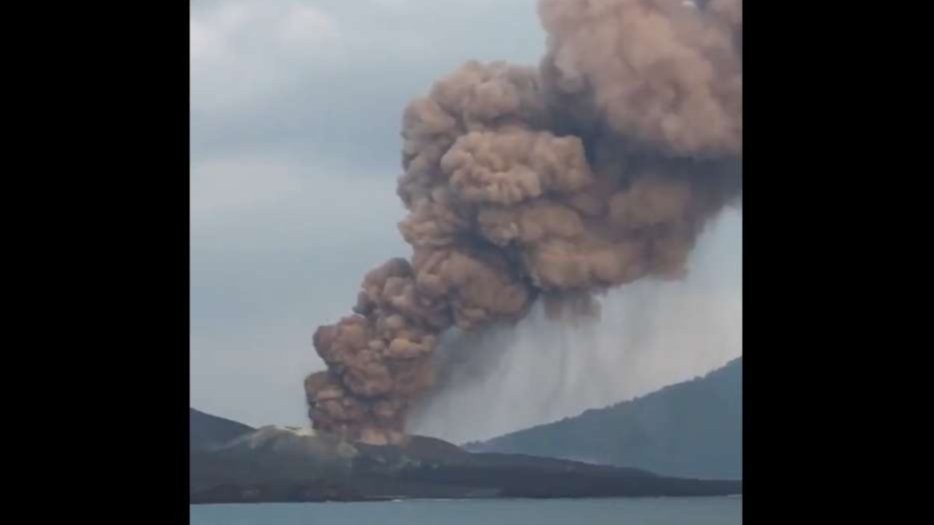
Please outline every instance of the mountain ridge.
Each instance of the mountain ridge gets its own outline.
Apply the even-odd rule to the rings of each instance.
[[[257,431],[257,429],[239,422],[206,413],[190,407],[189,412],[189,450],[196,450],[207,449],[222,445],[237,437]]]
[[[601,408],[587,410],[576,416],[524,429],[481,442],[471,442],[463,445],[465,449],[474,452],[516,453],[646,469],[664,475],[713,479],[740,479],[742,475],[742,360],[741,356],[702,376],[664,387],[649,394]]]

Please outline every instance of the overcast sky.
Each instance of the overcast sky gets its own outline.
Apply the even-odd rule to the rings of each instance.
[[[533,0],[252,0],[192,0],[190,23],[191,57],[191,406],[250,424],[306,425],[302,380],[311,371],[324,368],[311,346],[311,334],[319,324],[332,322],[349,312],[364,272],[387,258],[408,254],[395,226],[404,213],[394,189],[400,171],[400,119],[407,100],[428,90],[433,80],[469,59],[504,60],[533,66],[545,50]],[[690,291],[692,309],[715,309],[717,317],[692,320],[716,331],[710,350],[651,373],[651,378],[627,383],[583,402],[606,402],[709,369],[739,353],[741,218],[733,211],[703,242],[697,276],[668,296],[683,307],[682,292]],[[613,334],[619,319],[605,319],[600,333]],[[433,433],[446,434],[443,418],[434,417]],[[529,411],[529,419],[554,417],[553,412]],[[563,405],[557,411],[575,411],[579,404]],[[457,400],[447,400],[446,410],[456,409]],[[450,436],[468,436],[451,428]],[[510,426],[502,421],[491,432]]]

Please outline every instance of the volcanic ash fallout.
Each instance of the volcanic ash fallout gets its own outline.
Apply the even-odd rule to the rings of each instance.
[[[398,226],[412,253],[410,259],[391,259],[366,275],[352,314],[315,332],[313,345],[328,369],[309,376],[304,383],[314,428],[377,445],[402,441],[409,404],[432,389],[432,357],[447,329],[473,330],[520,319],[540,297],[556,320],[595,314],[593,294],[643,278],[678,278],[685,273],[687,259],[706,222],[740,196],[742,187],[742,78],[741,55],[742,9],[740,0],[710,0],[699,7],[677,0],[541,0],[538,12],[548,36],[547,53],[538,68],[471,62],[437,81],[428,95],[410,102],[403,115],[403,173],[397,191],[409,214]]]

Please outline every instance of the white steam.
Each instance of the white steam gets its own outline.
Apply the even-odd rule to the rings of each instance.
[[[742,354],[742,230],[741,211],[730,211],[723,214],[701,238],[693,255],[686,280],[678,282],[641,281],[612,291],[602,298],[601,319],[573,324],[548,321],[540,303],[514,328],[496,328],[456,338],[440,350],[439,387],[410,415],[410,432],[460,442],[484,439],[578,414],[585,410],[620,402],[703,374]],[[443,359],[457,359],[457,366],[445,366]]]

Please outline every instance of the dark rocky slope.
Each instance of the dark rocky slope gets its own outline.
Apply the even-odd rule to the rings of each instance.
[[[594,463],[639,468],[666,475],[720,479],[738,479],[742,477],[742,358],[738,358],[700,378],[666,387],[643,397],[604,408],[587,411],[578,416],[512,433],[481,443],[469,443],[464,448],[474,452],[512,453],[577,460]]]
[[[578,497],[640,496],[694,496],[736,494],[742,491],[741,481],[708,481],[662,477],[641,470],[591,465],[572,461],[506,454],[474,454],[438,439],[413,437],[403,446],[378,447],[345,442],[329,435],[305,433],[292,429],[265,427],[253,432],[239,435],[224,444],[203,448],[192,448],[190,458],[190,503],[271,502],[279,501],[374,500],[405,498]]]

